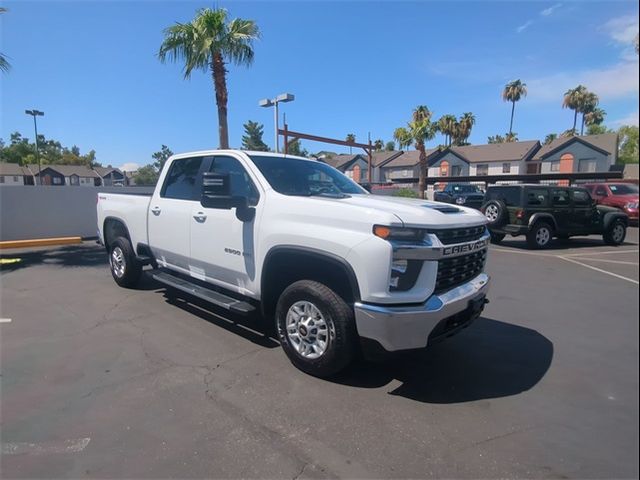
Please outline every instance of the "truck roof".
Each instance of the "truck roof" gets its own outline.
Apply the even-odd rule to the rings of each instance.
[[[308,158],[280,153],[259,151],[255,151],[235,149],[209,149],[211,150],[206,150],[186,152],[175,154],[170,157],[172,159],[186,158],[196,156],[205,156],[235,153],[235,154],[240,153],[250,156],[265,156],[270,157],[291,158],[309,161],[317,161],[317,160]]]

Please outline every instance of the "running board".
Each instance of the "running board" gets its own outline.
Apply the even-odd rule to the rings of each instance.
[[[226,309],[235,313],[246,314],[254,311],[255,307],[247,302],[241,301],[218,292],[206,288],[165,272],[159,271],[152,271],[151,274],[154,279],[166,285],[179,290]]]

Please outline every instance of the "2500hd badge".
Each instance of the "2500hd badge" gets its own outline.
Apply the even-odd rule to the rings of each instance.
[[[488,244],[490,240],[486,239],[485,240],[481,240],[471,243],[455,245],[449,247],[445,247],[442,252],[442,256],[448,256],[459,255],[465,253],[469,253],[485,248]]]

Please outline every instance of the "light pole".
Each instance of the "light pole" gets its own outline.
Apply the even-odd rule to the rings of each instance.
[[[274,121],[275,135],[274,144],[276,153],[279,153],[279,137],[278,132],[279,128],[278,123],[278,104],[292,101],[296,98],[293,94],[286,93],[278,95],[275,99],[263,99],[259,101],[259,106],[264,107],[274,107]]]
[[[43,116],[44,112],[34,109],[30,110],[25,110],[25,114],[33,116],[34,123],[35,137],[36,156],[38,163],[38,181],[40,185],[42,185],[41,168],[41,164],[39,152],[38,135],[37,127],[37,123],[36,116]]]

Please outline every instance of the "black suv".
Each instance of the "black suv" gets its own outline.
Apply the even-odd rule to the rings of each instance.
[[[605,243],[618,246],[624,242],[629,217],[615,208],[597,205],[586,189],[575,187],[532,185],[510,185],[508,186],[491,186],[487,190],[481,210],[486,216],[493,244],[501,242],[508,233],[513,236],[526,235],[529,248],[545,248],[549,246],[553,237],[564,239],[574,236],[597,234],[602,234]]]
[[[478,209],[482,206],[484,197],[484,192],[474,185],[468,184],[450,183],[441,191],[434,192],[434,199],[435,201],[460,205]]]

